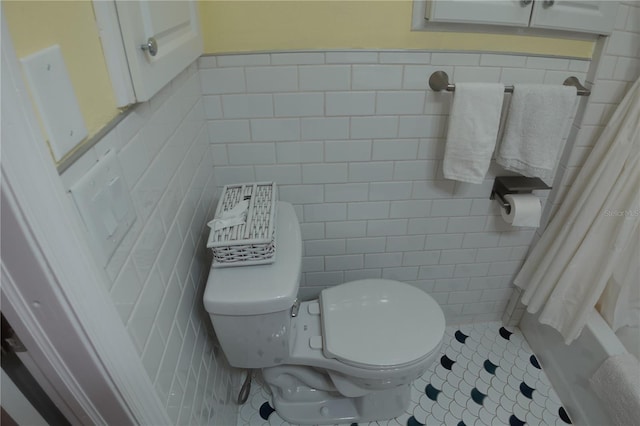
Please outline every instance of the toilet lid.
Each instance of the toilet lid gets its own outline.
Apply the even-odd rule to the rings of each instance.
[[[338,359],[346,363],[367,368],[401,366],[418,361],[437,349],[445,333],[445,321],[443,313],[437,302],[425,292],[408,284],[390,280],[378,279],[367,279],[347,283],[322,290],[320,298],[323,328],[324,351],[326,356]]]

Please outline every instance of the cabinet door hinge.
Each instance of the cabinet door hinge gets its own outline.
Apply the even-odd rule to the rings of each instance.
[[[17,335],[13,329],[2,315],[2,323],[1,332],[2,336],[1,343],[2,351],[5,352],[15,353],[22,352],[26,352],[27,349]]]

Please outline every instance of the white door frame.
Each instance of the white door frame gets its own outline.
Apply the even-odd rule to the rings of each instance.
[[[171,423],[104,285],[107,276],[90,255],[90,248],[81,231],[82,223],[67,197],[40,129],[23,80],[19,63],[2,12],[1,59],[2,126],[1,179],[2,310],[50,386],[58,395],[52,399],[64,400],[67,406],[62,409],[74,424],[141,424],[164,425]]]

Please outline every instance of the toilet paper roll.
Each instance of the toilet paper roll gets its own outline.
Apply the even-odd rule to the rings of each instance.
[[[504,197],[505,201],[509,203],[511,207],[510,211],[508,214],[505,209],[501,209],[502,217],[505,221],[513,226],[528,227],[538,227],[540,222],[541,214],[541,206],[539,198],[537,196],[530,194],[509,194]]]

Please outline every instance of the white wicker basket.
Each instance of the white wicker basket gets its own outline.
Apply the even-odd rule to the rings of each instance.
[[[245,223],[220,229],[216,231],[210,230],[207,247],[213,249],[214,267],[243,266],[272,263],[275,259],[275,224],[276,216],[277,188],[275,182],[257,182],[228,185],[225,186],[222,193],[215,212],[215,217],[221,217],[222,213],[231,209],[242,200],[249,200],[249,206]]]

